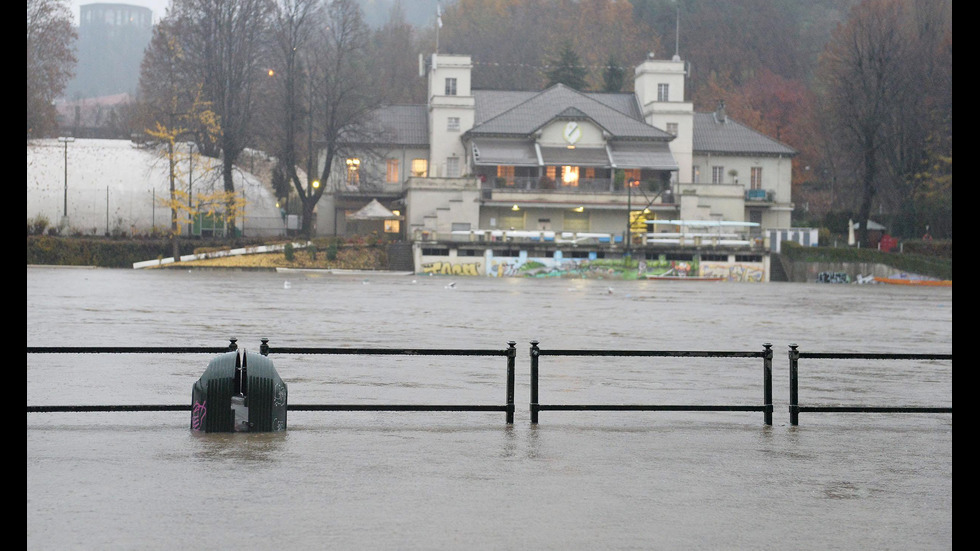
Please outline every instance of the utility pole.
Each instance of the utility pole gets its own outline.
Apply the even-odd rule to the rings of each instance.
[[[64,143],[64,208],[63,217],[67,220],[67,201],[68,179],[68,172],[67,157],[68,143],[74,142],[75,138],[73,137],[59,137],[58,141]]]

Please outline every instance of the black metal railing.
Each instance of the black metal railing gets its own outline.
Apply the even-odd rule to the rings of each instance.
[[[801,406],[799,400],[799,359],[866,360],[947,360],[952,361],[952,354],[900,353],[810,353],[800,352],[797,344],[790,344],[788,353],[790,377],[789,386],[789,409],[791,425],[795,426],[799,424],[799,413],[804,412],[880,413],[952,413],[952,407],[886,406],[874,406],[868,405],[846,406],[814,405]]]
[[[433,349],[411,348],[358,348],[270,347],[267,339],[262,339],[260,350],[261,355],[366,355],[381,356],[400,355],[423,356],[479,356],[486,357],[503,356],[507,358],[506,377],[506,403],[500,404],[287,404],[288,411],[498,411],[505,412],[507,424],[514,424],[514,402],[516,343],[510,340],[506,349]],[[221,353],[237,350],[237,339],[231,339],[229,347],[27,347],[27,354],[162,354]],[[192,405],[75,405],[27,406],[27,413],[46,412],[146,411],[191,411]]]
[[[764,424],[771,425],[773,408],[772,393],[772,344],[764,343],[762,351],[678,351],[656,350],[550,350],[540,349],[538,341],[531,341],[530,407],[531,423],[537,425],[540,411],[546,410],[557,411],[721,411],[764,412]],[[763,360],[763,398],[761,405],[736,405],[674,404],[543,404],[539,402],[539,356],[638,357],[722,358],[758,358]]]

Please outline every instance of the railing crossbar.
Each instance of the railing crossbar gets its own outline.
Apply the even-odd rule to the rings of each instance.
[[[569,411],[696,411],[729,411],[752,412],[764,412],[772,406],[726,405],[660,405],[652,404],[646,405],[634,404],[537,404],[537,410]]]
[[[892,406],[888,407],[880,406],[799,406],[797,411],[804,412],[833,412],[856,413],[952,413],[952,407],[927,407],[905,406]]]
[[[687,357],[720,358],[726,357],[733,358],[765,358],[765,352],[743,351],[680,351],[658,350],[594,350],[572,349],[539,349],[538,356],[601,356],[608,357],[612,356],[633,357]]]

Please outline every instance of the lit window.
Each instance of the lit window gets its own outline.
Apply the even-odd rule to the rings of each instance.
[[[447,127],[447,131],[460,131],[460,117],[448,117]]]
[[[700,167],[698,166],[693,166],[692,169],[692,179],[693,183],[700,183]]]
[[[658,83],[658,101],[665,102],[669,101],[669,84],[665,83]]]
[[[625,180],[629,186],[634,188],[639,187],[641,178],[641,169],[627,169],[624,171],[625,175]]]
[[[457,95],[457,78],[445,78],[445,95],[449,96],[453,96]]]
[[[388,159],[386,165],[386,182],[391,183],[397,183],[399,180],[399,163],[398,159]]]
[[[751,167],[751,179],[750,183],[751,189],[762,189],[762,167]]]
[[[712,166],[712,184],[720,184],[724,183],[724,166]]]
[[[497,175],[498,179],[502,179],[504,184],[508,186],[514,186],[515,166],[497,166]]]
[[[579,166],[562,166],[562,186],[578,186],[579,176]]]
[[[384,220],[384,233],[400,233],[400,220]],[[398,211],[392,211],[395,215],[399,214]]]
[[[427,159],[417,158],[412,160],[411,168],[412,176],[419,177],[427,177]]]
[[[350,158],[346,159],[347,170],[346,177],[347,184],[356,186],[359,182],[359,176],[360,160],[357,158]]]

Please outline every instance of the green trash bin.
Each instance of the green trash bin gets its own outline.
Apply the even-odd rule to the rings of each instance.
[[[271,360],[261,354],[251,354],[246,351],[231,351],[212,359],[204,373],[192,388],[192,405],[191,430],[203,432],[273,432],[286,430],[287,396],[287,386],[276,371]]]

